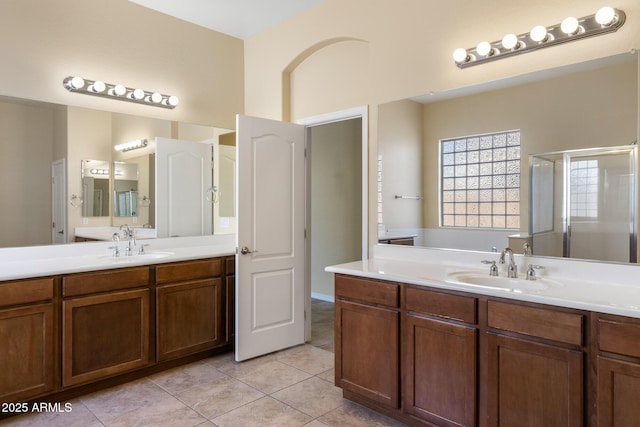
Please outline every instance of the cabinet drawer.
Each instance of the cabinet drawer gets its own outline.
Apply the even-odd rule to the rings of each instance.
[[[0,307],[36,302],[53,299],[53,290],[54,278],[43,278],[41,279],[36,279],[17,281],[13,281],[0,283]]]
[[[399,306],[399,284],[375,280],[343,275],[336,275],[335,280],[335,296],[359,301],[367,303],[384,305],[395,308]]]
[[[599,318],[597,322],[598,334],[598,344],[599,350],[609,352],[635,357],[640,357],[640,324],[631,323],[614,320],[603,319]]]
[[[451,319],[473,324],[477,323],[477,308],[476,298],[442,293],[411,287],[406,287],[406,293],[405,304],[408,311]]]
[[[578,345],[583,345],[583,315],[520,305],[492,301],[488,301],[487,316],[489,327],[552,340]]]
[[[220,276],[222,272],[222,258],[211,259],[196,261],[190,261],[179,263],[166,264],[157,266],[156,278],[157,284],[179,281],[199,279],[203,278]]]
[[[100,272],[85,273],[63,276],[63,296],[67,297],[83,295],[94,293],[125,289],[144,286],[148,286],[150,281],[150,270],[147,266],[138,268],[107,270]]]

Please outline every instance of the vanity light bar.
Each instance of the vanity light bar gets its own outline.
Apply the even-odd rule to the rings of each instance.
[[[151,92],[136,88],[132,88],[126,87],[120,84],[112,84],[97,80],[90,80],[75,76],[69,76],[63,80],[63,86],[69,91],[74,92],[137,103],[171,109],[175,108],[179,104],[179,99],[175,96],[167,95],[156,92]]]
[[[482,41],[474,48],[467,49],[459,48],[454,51],[453,58],[459,68],[463,68],[536,50],[588,37],[614,32],[623,25],[626,19],[625,13],[621,10],[608,7],[603,7],[594,14],[582,18],[568,17],[562,23],[549,27],[545,27],[541,25],[536,26],[528,33],[518,35],[512,34],[505,35],[501,41],[490,42]]]
[[[137,140],[136,140],[120,144],[114,146],[114,150],[124,152],[132,150],[147,147],[148,143],[147,139],[139,139]]]

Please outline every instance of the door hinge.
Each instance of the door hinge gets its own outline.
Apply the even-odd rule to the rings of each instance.
[[[308,238],[307,237],[307,231],[308,230],[304,229],[304,239]]]

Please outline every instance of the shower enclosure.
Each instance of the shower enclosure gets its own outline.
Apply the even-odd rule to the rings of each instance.
[[[537,255],[558,256],[606,261],[637,262],[637,178],[636,174],[637,156],[637,146],[626,146],[595,148],[530,155],[530,229],[533,253]]]

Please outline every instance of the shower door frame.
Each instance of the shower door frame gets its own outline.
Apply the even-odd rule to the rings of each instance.
[[[571,248],[571,209],[569,201],[570,189],[570,168],[572,159],[583,157],[591,157],[601,155],[620,155],[627,154],[629,157],[629,171],[635,179],[631,179],[629,187],[629,255],[629,262],[633,263],[637,263],[637,195],[638,187],[637,183],[638,179],[637,174],[637,145],[622,146],[604,147],[585,149],[563,151],[563,222],[563,257],[571,257],[570,246]]]

